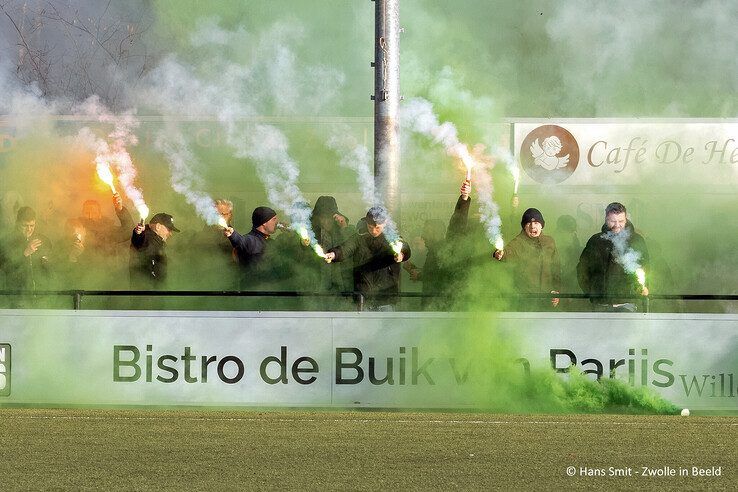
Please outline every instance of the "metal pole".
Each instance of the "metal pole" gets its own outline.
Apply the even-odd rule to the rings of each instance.
[[[373,65],[375,69],[375,93],[373,97],[375,110],[374,129],[375,187],[395,221],[399,226],[399,211],[400,207],[399,188],[400,149],[399,118],[400,89],[399,84],[399,38],[400,34],[399,15],[399,0],[375,0],[375,61]]]

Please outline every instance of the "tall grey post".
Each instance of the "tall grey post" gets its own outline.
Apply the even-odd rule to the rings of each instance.
[[[400,33],[399,18],[399,0],[375,0],[375,93],[373,97],[375,107],[374,130],[374,158],[375,186],[393,217],[399,226],[400,198],[400,183],[399,179],[400,161],[399,108],[400,98],[399,75],[399,37]]]

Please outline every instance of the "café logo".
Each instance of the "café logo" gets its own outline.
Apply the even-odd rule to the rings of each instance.
[[[555,125],[543,125],[531,131],[523,141],[519,153],[521,165],[527,174],[535,181],[544,184],[554,184],[563,182],[576,170],[579,160],[579,145],[571,133],[562,127]]]

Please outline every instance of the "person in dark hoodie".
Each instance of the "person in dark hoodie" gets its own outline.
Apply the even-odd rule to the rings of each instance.
[[[399,299],[399,281],[401,270],[400,262],[409,260],[411,253],[408,243],[398,236],[391,244],[384,232],[390,216],[384,208],[375,206],[369,209],[365,217],[367,233],[354,235],[342,244],[327,251],[325,257],[326,262],[339,262],[353,259],[354,289],[364,297],[366,309],[382,311],[393,311]]]
[[[493,254],[495,260],[509,262],[513,269],[513,280],[518,293],[550,293],[555,294],[560,292],[561,278],[561,268],[559,256],[554,239],[543,233],[545,221],[541,212],[534,208],[529,208],[523,214],[521,220],[521,232],[507,244],[504,250],[496,250]],[[558,297],[544,303],[523,299],[518,304],[520,310],[533,310],[537,308],[544,308],[549,305],[557,307],[559,303]]]
[[[241,277],[239,283],[241,290],[254,289],[270,278],[264,259],[267,252],[269,238],[277,231],[278,217],[274,210],[265,206],[261,206],[254,209],[252,213],[252,229],[248,234],[242,235],[229,226],[224,229],[223,233],[230,241],[235,251],[241,271]]]
[[[316,202],[311,215],[311,225],[318,243],[325,252],[343,243],[353,235],[354,229],[349,224],[349,220],[339,212],[335,198],[331,196],[320,196]],[[320,271],[321,287],[329,291],[340,292],[353,290],[351,263],[347,262],[344,266],[337,268],[329,266],[323,263]]]
[[[147,290],[164,289],[167,281],[167,267],[168,261],[166,251],[166,242],[174,232],[181,232],[175,227],[173,217],[165,213],[157,213],[146,226],[140,224],[135,227],[131,239],[131,253],[129,265],[131,289],[136,290]]]
[[[632,312],[638,310],[633,300],[641,296],[648,296],[649,292],[645,280],[649,267],[649,255],[644,238],[636,232],[632,223],[628,220],[625,206],[614,201],[606,207],[605,222],[600,233],[593,235],[588,241],[580,257],[577,270],[579,284],[584,293],[589,295],[590,299],[596,310],[622,312]]]

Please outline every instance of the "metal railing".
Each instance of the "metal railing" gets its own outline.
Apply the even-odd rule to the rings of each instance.
[[[290,291],[250,291],[230,290],[210,291],[188,290],[87,290],[76,289],[68,290],[29,291],[25,290],[0,291],[0,296],[16,296],[24,298],[51,297],[71,297],[74,311],[82,309],[83,297],[197,297],[201,298],[224,297],[233,297],[254,298],[258,297],[277,298],[336,298],[353,299],[359,312],[366,309],[366,297],[358,292],[312,292]],[[626,300],[640,305],[643,312],[650,312],[650,301],[659,300],[688,301],[738,301],[738,295],[704,294],[658,294],[628,298],[618,297],[619,302]],[[491,300],[502,300],[515,301],[541,299],[578,299],[589,300],[592,296],[580,293],[534,294],[495,293],[485,297]],[[401,292],[396,295],[375,296],[374,299],[394,297],[405,299],[422,299],[439,300],[448,299],[444,296],[425,294],[418,292]],[[608,304],[609,299],[597,297],[596,303]]]

